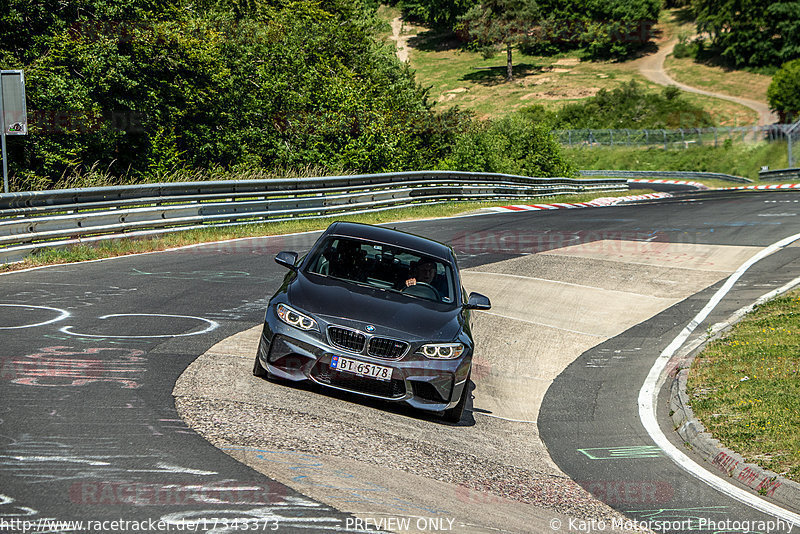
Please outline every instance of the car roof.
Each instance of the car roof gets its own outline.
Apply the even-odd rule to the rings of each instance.
[[[331,224],[325,232],[329,235],[356,238],[373,241],[389,245],[393,245],[423,253],[437,258],[452,262],[454,258],[451,248],[445,244],[423,237],[389,228],[360,223],[338,221]]]

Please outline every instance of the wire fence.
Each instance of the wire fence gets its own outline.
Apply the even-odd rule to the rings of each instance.
[[[609,129],[553,130],[562,145],[586,147],[629,146],[645,146],[662,147],[666,149],[684,149],[694,146],[721,146],[727,143],[752,143],[764,141],[777,142],[786,142],[791,137],[794,150],[797,150],[800,139],[800,128],[796,128],[792,135],[786,135],[794,125],[788,124],[762,126],[692,128],[674,129]],[[795,151],[798,160],[800,155]]]

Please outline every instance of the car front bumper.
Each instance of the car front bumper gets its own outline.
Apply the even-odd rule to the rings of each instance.
[[[402,402],[418,409],[437,412],[452,408],[457,404],[466,385],[471,363],[471,347],[467,348],[459,358],[449,360],[429,359],[413,352],[414,347],[400,359],[384,359],[347,351],[331,345],[325,334],[318,331],[304,331],[288,325],[279,320],[270,305],[267,312],[258,350],[258,357],[262,366],[273,376],[290,381],[312,381],[323,386],[390,401]],[[381,380],[336,370],[330,367],[332,356],[340,356],[363,362],[392,368],[392,380]]]

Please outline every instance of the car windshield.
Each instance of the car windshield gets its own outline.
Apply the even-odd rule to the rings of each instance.
[[[393,246],[349,238],[335,237],[328,240],[317,249],[308,264],[306,272],[344,280],[358,284],[401,293],[410,297],[444,303],[454,303],[455,287],[453,270],[449,263],[414,251]]]

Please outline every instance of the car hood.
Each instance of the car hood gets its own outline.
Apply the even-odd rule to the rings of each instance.
[[[376,326],[375,334],[391,335],[413,340],[448,341],[456,339],[461,328],[462,315],[460,307],[413,298],[391,291],[370,288],[323,276],[311,275],[313,279],[299,272],[297,277],[287,285],[286,292],[289,304],[329,322],[363,330],[366,324]]]

